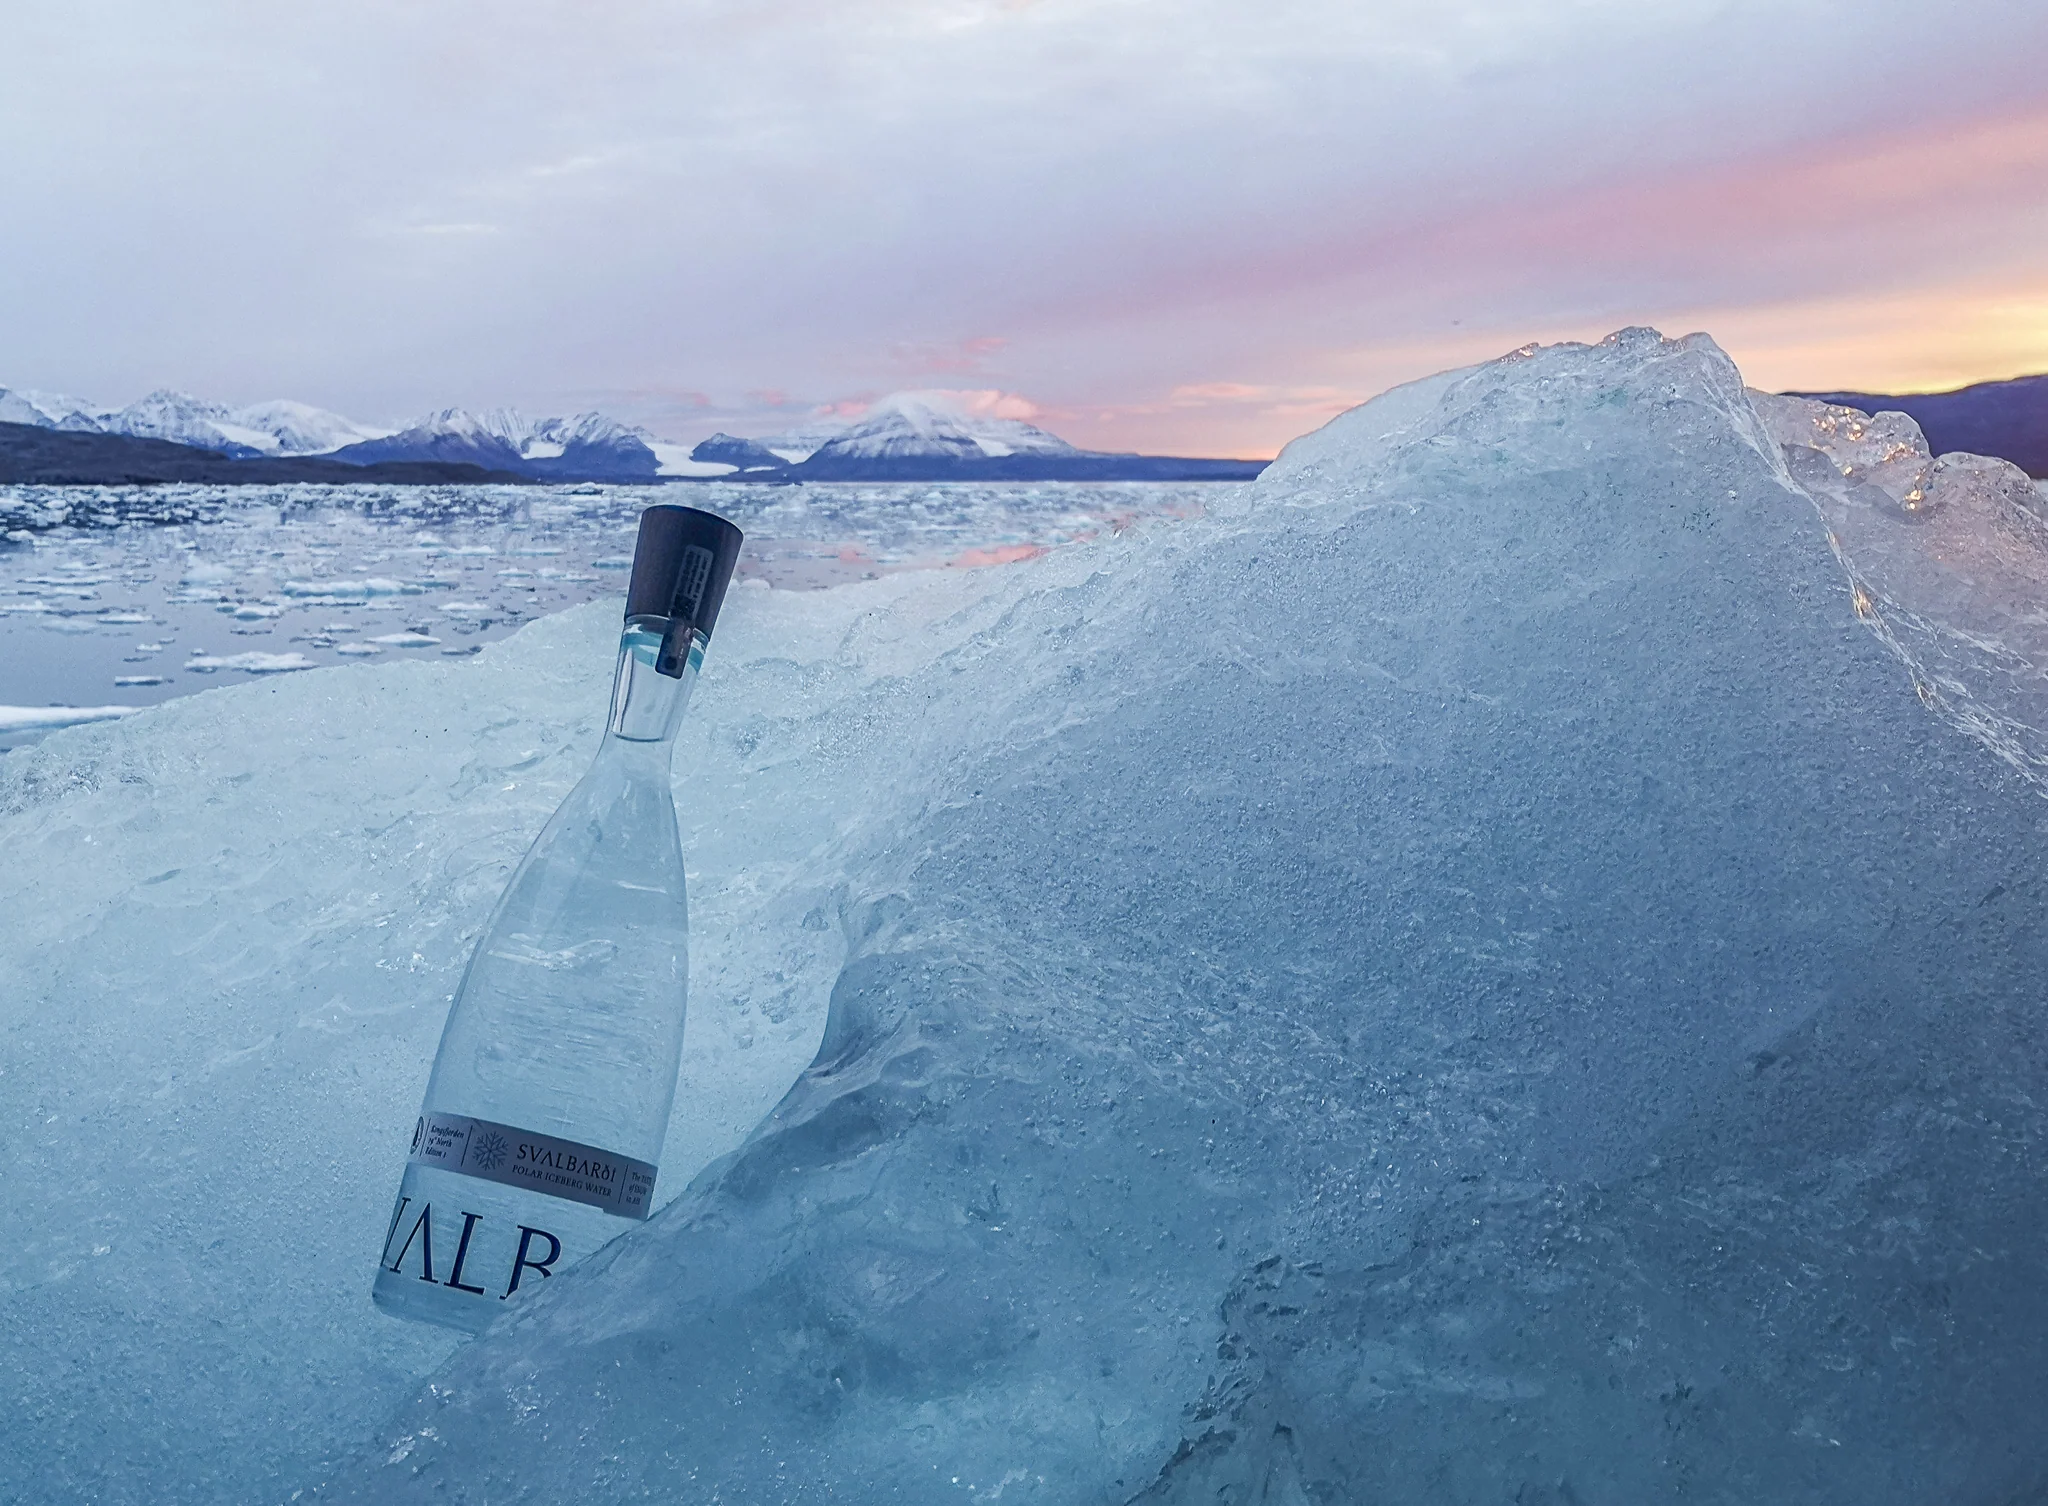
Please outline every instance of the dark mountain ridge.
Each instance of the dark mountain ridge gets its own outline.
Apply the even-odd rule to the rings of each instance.
[[[0,422],[0,483],[56,485],[139,485],[172,483],[239,484],[323,483],[458,484],[522,482],[528,477],[469,464],[437,461],[391,461],[362,465],[315,457],[235,458],[221,452],[163,440]]]
[[[346,464],[363,465],[394,461],[433,461],[470,464],[538,480],[642,482],[660,481],[660,461],[644,434],[594,412],[533,422],[511,409],[495,409],[478,414],[447,408],[397,433],[348,445],[331,452],[330,458]]]

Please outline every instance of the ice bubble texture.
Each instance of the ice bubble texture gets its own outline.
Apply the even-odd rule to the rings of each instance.
[[[1767,420],[1712,342],[1628,330],[1597,346],[1549,347],[1396,391],[1299,442],[1232,508],[992,572],[867,583],[815,595],[736,592],[678,764],[693,871],[693,1046],[665,1173],[724,1150],[669,1207],[460,1351],[372,1316],[363,1294],[391,1177],[454,972],[509,864],[587,756],[607,627],[600,608],[542,621],[468,664],[293,675],[74,731],[2,763],[11,891],[49,885],[5,983],[9,1134],[33,1174],[9,1183],[10,1385],[0,1471],[46,1499],[457,1501],[1531,1502],[2017,1500],[2048,1484],[2036,1401],[2048,1376],[2048,1207],[2041,1198],[2044,801],[2026,763],[1924,692],[1914,643],[1886,626]],[[1946,672],[1965,687],[2027,655],[1974,629]]]

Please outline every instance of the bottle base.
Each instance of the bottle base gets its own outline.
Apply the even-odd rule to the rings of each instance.
[[[507,1310],[630,1226],[629,1221],[571,1202],[412,1163],[407,1165],[371,1293],[377,1308],[395,1318],[429,1323],[472,1334],[482,1331]]]
[[[394,1319],[431,1324],[470,1335],[480,1333],[499,1317],[499,1312],[489,1310],[479,1303],[458,1306],[449,1301],[445,1293],[426,1291],[416,1294],[408,1292],[398,1283],[391,1283],[390,1288],[382,1280],[372,1288],[372,1301],[379,1311]]]

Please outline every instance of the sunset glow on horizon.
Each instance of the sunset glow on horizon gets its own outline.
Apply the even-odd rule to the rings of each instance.
[[[1906,0],[1671,0],[1671,4],[1281,0],[1255,11],[1216,0],[901,0],[683,12],[645,0],[596,9],[535,1],[292,13],[226,0],[168,13],[135,0],[95,0],[81,11],[27,16],[0,67],[0,114],[16,147],[0,170],[13,215],[0,255],[0,383],[118,404],[162,385],[236,403],[287,395],[381,423],[447,405],[606,412],[672,439],[772,432],[908,389],[950,389],[1094,448],[1259,457],[1389,386],[1538,341],[1592,340],[1630,323],[1712,334],[1760,387],[1928,391],[2048,369],[2048,9],[1990,0],[1930,14]]]

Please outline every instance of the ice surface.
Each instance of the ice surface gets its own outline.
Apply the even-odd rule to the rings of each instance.
[[[459,665],[415,662],[271,677],[141,710],[130,738],[61,733],[1,758],[0,1131],[10,1170],[0,1187],[0,1408],[0,1502],[196,1502],[266,1499],[369,1431],[448,1352],[449,1341],[372,1311],[367,1280],[449,995],[512,864],[588,762],[604,715],[619,609],[608,602],[553,617]],[[842,818],[845,725],[832,717],[859,665],[838,662],[846,633],[907,588],[903,576],[869,586],[866,598],[734,588],[698,696],[714,708],[683,732],[677,764],[697,937],[691,995],[698,1002],[661,1192],[673,1196],[703,1160],[737,1142],[778,1097],[815,1048],[835,937],[823,926],[756,927],[763,896],[786,889]],[[752,771],[793,760],[824,779],[755,796]],[[740,683],[773,691],[744,714],[729,699]],[[966,598],[973,576],[931,578]]]
[[[662,1213],[459,1352],[372,1316],[360,1284],[452,977],[508,866],[587,756],[611,618],[598,607],[541,620],[468,662],[282,676],[66,733],[0,761],[1,904],[32,928],[1,953],[9,1302],[0,1475],[35,1500],[623,1501],[1867,1501],[2027,1499],[2048,1477],[2036,1401],[2048,1376],[2048,1223],[2036,1167],[2044,1098],[2042,789],[1986,730],[1924,705],[1733,368],[1709,342],[1629,331],[1597,347],[1551,347],[1398,391],[1299,443],[1231,508],[978,574],[900,575],[817,593],[735,590],[678,761],[696,923],[692,1039],[664,1174],[734,1145],[825,1037],[770,1119]]]
[[[1791,470],[1821,506],[1833,542],[1854,579],[1856,611],[1908,665],[1921,698],[2022,769],[2048,774],[2048,498],[2016,465],[1966,453],[1932,457],[1916,422],[1900,412],[1870,415],[1808,399],[1751,394]]]

